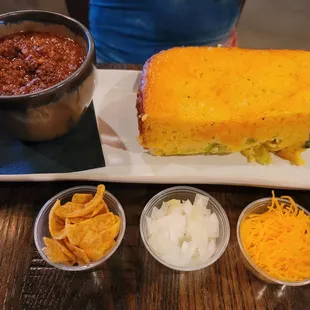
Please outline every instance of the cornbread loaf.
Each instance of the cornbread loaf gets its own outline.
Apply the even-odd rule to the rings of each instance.
[[[186,47],[172,49],[155,54],[144,66],[137,96],[137,108],[140,144],[153,155],[227,154],[233,152],[240,152],[247,157],[249,161],[256,161],[262,164],[271,163],[270,151],[296,165],[304,164],[300,154],[309,146],[310,120],[310,52],[289,50],[254,50],[235,48]]]

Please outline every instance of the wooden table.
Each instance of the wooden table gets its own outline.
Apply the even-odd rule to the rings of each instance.
[[[155,193],[171,185],[152,185],[106,184],[107,189],[119,199],[125,210],[127,219],[127,227],[124,239],[119,249],[106,264],[96,271],[74,273],[61,271],[49,266],[40,257],[33,242],[33,227],[36,215],[45,202],[53,195],[66,188],[83,184],[99,184],[92,182],[57,182],[53,183],[0,183],[0,309],[41,309],[131,309],[166,310],[182,309],[186,310],[197,309],[225,309],[229,310],[276,309],[296,309],[305,310],[310,304],[310,286],[296,288],[265,284],[248,272],[241,261],[236,238],[236,225],[239,214],[246,205],[255,199],[270,196],[270,189],[200,185],[195,186],[210,193],[222,204],[228,215],[231,226],[231,237],[227,250],[217,262],[208,268],[197,272],[181,273],[170,270],[156,262],[144,247],[139,232],[139,223],[140,215],[145,204]],[[310,192],[300,191],[276,191],[276,195],[289,194],[300,204],[309,208]],[[135,69],[134,65],[125,68]],[[123,66],[114,66],[115,69]]]

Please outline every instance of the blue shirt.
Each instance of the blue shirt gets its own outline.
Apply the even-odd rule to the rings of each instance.
[[[97,61],[103,63],[117,63],[142,64],[152,55],[162,50],[177,46],[194,46],[223,44],[228,38],[238,19],[243,2],[243,0],[91,0],[90,7],[90,28],[96,44]]]

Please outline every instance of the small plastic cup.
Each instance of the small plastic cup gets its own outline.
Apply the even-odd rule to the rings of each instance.
[[[253,273],[253,275],[267,283],[273,284],[277,284],[291,286],[301,286],[305,285],[310,284],[310,279],[302,281],[294,282],[288,282],[277,279],[269,275],[263,270],[255,264],[252,260],[247,254],[242,244],[240,234],[240,229],[242,221],[247,218],[251,214],[260,214],[265,212],[269,209],[266,208],[271,205],[272,199],[270,198],[262,198],[251,203],[243,210],[239,217],[237,224],[237,231],[236,229],[238,243],[241,251],[241,257],[242,261],[247,269]],[[297,204],[296,204],[298,208],[302,210],[309,215],[310,213],[309,211]],[[288,200],[280,198],[276,199],[281,203],[288,203]]]
[[[119,202],[112,194],[107,191],[105,193],[104,199],[110,211],[119,216],[121,220],[120,232],[116,238],[116,243],[114,247],[101,259],[84,266],[67,266],[63,264],[55,263],[51,262],[42,250],[45,246],[43,239],[43,237],[51,237],[48,224],[49,213],[56,200],[60,199],[62,204],[70,200],[75,193],[87,193],[96,194],[97,188],[93,186],[78,186],[76,187],[70,188],[59,193],[54,196],[44,204],[37,217],[35,222],[34,229],[34,239],[36,247],[39,253],[44,260],[49,264],[59,269],[67,271],[83,271],[92,269],[102,264],[110,258],[115,252],[121,243],[124,236],[125,231],[126,227],[126,220],[124,210]]]
[[[171,269],[179,271],[196,271],[208,267],[219,259],[226,249],[230,238],[230,226],[228,218],[223,208],[217,200],[207,193],[197,188],[185,186],[178,186],[169,188],[160,192],[150,199],[146,205],[141,215],[140,222],[140,232],[143,243],[150,254],[159,262],[163,265]],[[186,267],[173,265],[165,261],[159,256],[156,253],[148,243],[148,237],[146,217],[151,215],[153,207],[161,208],[163,202],[166,202],[172,199],[187,200],[190,200],[193,204],[196,194],[200,194],[209,197],[208,208],[213,212],[215,212],[219,220],[219,238],[216,239],[216,250],[212,257],[209,258],[205,263],[197,265],[193,265]]]

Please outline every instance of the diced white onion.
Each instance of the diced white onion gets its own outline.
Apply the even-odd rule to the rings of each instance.
[[[148,234],[148,243],[159,256],[167,262],[176,266],[189,266],[195,264],[201,264],[205,262],[214,255],[216,248],[216,240],[219,236],[219,221],[217,215],[208,208],[209,198],[202,195],[197,194],[193,204],[189,200],[183,201],[173,199],[162,204],[161,208],[154,207],[150,217],[146,217],[147,230]]]

